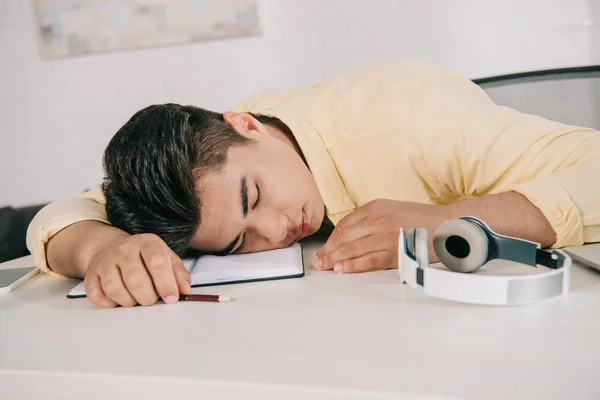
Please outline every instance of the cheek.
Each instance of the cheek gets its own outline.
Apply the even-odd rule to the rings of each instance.
[[[272,171],[276,174],[282,185],[297,187],[299,189],[305,188],[310,172],[304,163],[296,153],[292,154],[279,155],[276,164],[272,165]]]
[[[249,253],[260,252],[264,251],[273,250],[285,247],[283,244],[275,244],[265,239],[258,236],[253,236],[255,237],[249,238],[250,242],[248,245],[246,245],[242,253]]]
[[[262,158],[256,162],[260,162],[261,169],[260,174],[264,182],[275,188],[287,188],[294,185],[298,181],[299,173],[298,165],[291,158],[295,155],[281,152],[279,153],[274,153],[264,154]]]
[[[273,168],[270,173],[272,180],[269,186],[273,194],[274,205],[281,207],[296,206],[300,203],[304,203],[312,189],[307,184],[307,180],[297,166],[289,165],[281,165]]]
[[[296,203],[303,200],[298,196],[300,195],[304,198],[309,196],[315,191],[314,180],[310,172],[298,154],[285,145],[273,146],[260,152],[260,155],[255,162],[262,167],[260,171],[261,180],[266,188],[273,193],[272,198],[284,203]],[[279,204],[283,207],[287,204]]]

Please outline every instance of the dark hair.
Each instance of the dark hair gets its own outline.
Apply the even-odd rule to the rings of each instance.
[[[153,233],[161,237],[176,254],[183,256],[200,223],[201,203],[195,180],[209,172],[218,172],[226,163],[228,149],[232,146],[240,146],[253,141],[236,132],[224,119],[222,114],[195,107],[175,104],[150,105],[135,113],[127,123],[119,129],[106,148],[103,159],[105,177],[102,184],[102,190],[106,199],[106,214],[111,224],[131,234]]]

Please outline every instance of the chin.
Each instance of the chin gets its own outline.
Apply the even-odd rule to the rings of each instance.
[[[311,207],[308,202],[305,209],[308,214],[312,208],[312,211],[308,217],[310,218],[310,225],[306,236],[312,235],[318,232],[322,225],[325,217],[324,205],[322,205],[323,209],[323,213],[319,213],[318,211],[315,211],[316,207]]]
[[[319,228],[320,229],[323,222],[323,218],[321,218],[316,225],[314,221],[311,221],[314,225],[310,227],[308,231],[307,236],[312,235],[318,232]],[[318,217],[314,217],[315,219]]]

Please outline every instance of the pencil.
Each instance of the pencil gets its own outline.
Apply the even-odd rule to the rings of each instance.
[[[214,295],[194,294],[181,294],[179,301],[189,301],[212,302],[226,302],[231,300],[231,298],[227,296]]]

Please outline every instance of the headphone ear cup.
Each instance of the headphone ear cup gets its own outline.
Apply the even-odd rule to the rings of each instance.
[[[488,249],[489,243],[488,238],[482,228],[466,220],[460,219],[446,221],[439,225],[434,235],[433,245],[437,255],[441,262],[452,271],[466,273],[475,271],[483,265],[488,259]]]

